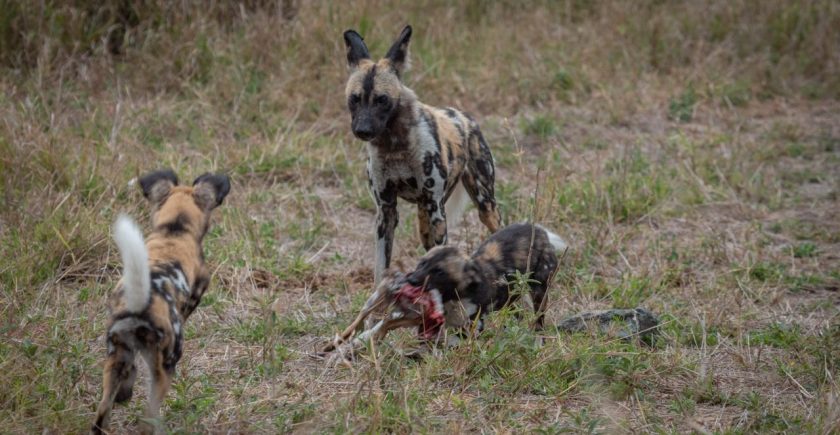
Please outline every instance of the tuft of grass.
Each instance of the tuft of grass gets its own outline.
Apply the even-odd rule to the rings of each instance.
[[[698,103],[698,96],[694,90],[693,86],[689,86],[679,95],[670,100],[668,108],[668,115],[670,119],[682,122],[690,122],[693,118],[696,104]]]
[[[549,116],[539,115],[532,119],[523,121],[522,128],[525,134],[536,136],[544,140],[558,133],[560,128],[556,120]]]
[[[812,257],[816,255],[817,251],[817,247],[814,243],[808,242],[804,242],[796,245],[792,248],[792,252],[795,258],[803,258]]]

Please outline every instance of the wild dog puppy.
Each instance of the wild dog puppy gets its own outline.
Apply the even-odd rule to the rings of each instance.
[[[417,205],[419,234],[426,250],[447,242],[447,217],[457,220],[467,202],[467,193],[478,208],[480,219],[492,233],[499,229],[501,220],[494,194],[495,171],[493,157],[477,123],[467,115],[453,108],[436,108],[419,102],[414,92],[401,82],[401,76],[408,66],[408,45],[413,30],[407,25],[383,58],[374,63],[361,36],[354,29],[344,32],[348,64],[351,71],[346,87],[346,95],[353,135],[368,143],[367,177],[377,208],[375,282],[380,282],[384,270],[390,266],[394,230],[398,222],[397,197]]]
[[[544,316],[546,291],[558,266],[557,252],[563,252],[568,248],[562,238],[538,225],[521,223],[508,226],[489,237],[470,257],[454,247],[443,246],[432,249],[420,260],[415,269],[406,275],[395,273],[377,287],[372,307],[390,305],[391,309],[383,320],[361,334],[354,341],[354,348],[369,338],[375,340],[381,339],[392,329],[417,326],[422,337],[429,339],[437,337],[442,326],[459,328],[465,331],[475,325],[479,331],[483,329],[485,315],[516,300],[518,295],[510,291],[516,272],[528,276],[531,296],[537,317],[535,327],[542,329]],[[331,344],[323,350],[329,352],[349,338],[355,327],[369,311],[363,310],[362,314]]]
[[[131,398],[137,371],[134,358],[138,352],[145,360],[151,374],[144,432],[152,432],[154,423],[159,429],[160,406],[168,390],[183,348],[183,323],[197,307],[209,284],[210,274],[204,262],[201,241],[208,229],[211,211],[222,203],[231,188],[226,175],[205,174],[195,179],[192,186],[179,186],[176,175],[170,170],[151,172],[139,179],[145,197],[153,204],[152,221],[153,230],[145,242],[139,228],[129,217],[119,216],[114,227],[114,237],[122,257],[124,275],[109,299],[110,318],[107,331],[107,351],[103,379],[103,394],[91,433],[107,432],[109,416],[114,402],[125,402]]]

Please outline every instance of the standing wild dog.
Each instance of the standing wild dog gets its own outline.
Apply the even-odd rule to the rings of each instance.
[[[347,103],[352,119],[352,132],[358,138],[369,143],[367,171],[370,186],[377,208],[375,283],[379,282],[385,269],[390,266],[394,230],[398,222],[397,197],[418,205],[419,232],[424,248],[429,249],[447,242],[447,210],[451,218],[457,219],[467,200],[464,189],[478,208],[481,222],[493,233],[499,228],[501,220],[494,195],[495,168],[490,150],[475,121],[465,114],[452,108],[436,108],[419,102],[414,92],[399,80],[408,63],[408,46],[412,31],[411,26],[406,26],[385,56],[377,62],[372,61],[362,37],[354,29],[344,32],[348,63],[351,72],[346,88]]]
[[[183,323],[198,305],[209,284],[210,274],[205,264],[201,242],[208,229],[211,211],[222,203],[230,188],[229,178],[224,175],[205,174],[197,178],[191,186],[178,186],[177,176],[170,170],[151,172],[139,180],[145,197],[153,204],[152,222],[153,230],[144,243],[142,232],[130,218],[122,216],[115,222],[114,237],[120,251],[124,268],[123,277],[109,300],[110,317],[107,333],[107,351],[103,379],[103,394],[91,432],[96,433],[107,431],[110,413],[114,402],[124,402],[130,399],[136,377],[135,357],[137,352],[145,359],[151,375],[144,433],[159,425],[161,404],[168,390],[183,348]]]

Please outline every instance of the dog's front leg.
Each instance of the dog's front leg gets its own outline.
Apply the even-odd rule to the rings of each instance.
[[[398,223],[398,213],[396,203],[396,198],[391,202],[386,202],[382,201],[379,205],[377,217],[376,234],[376,260],[374,274],[375,281],[374,286],[379,284],[386,268],[390,267],[390,263],[393,245],[394,231]]]

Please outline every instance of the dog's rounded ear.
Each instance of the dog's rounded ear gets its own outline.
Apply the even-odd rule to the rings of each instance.
[[[397,39],[388,51],[386,57],[390,62],[392,66],[398,75],[401,74],[408,69],[410,65],[408,53],[408,48],[412,32],[411,26],[407,25],[402,31]]]
[[[178,185],[178,180],[176,174],[170,169],[165,169],[151,172],[143,176],[139,179],[139,183],[142,189],[145,198],[155,204],[159,204],[168,195],[171,188]]]
[[[222,174],[217,174],[205,173],[194,180],[193,184],[194,188],[194,195],[198,204],[205,210],[211,210],[220,205],[231,189],[229,176]]]
[[[346,45],[348,66],[352,69],[356,69],[360,61],[364,59],[370,59],[370,55],[367,47],[363,40],[362,36],[354,30],[348,30],[344,32],[344,40]]]

